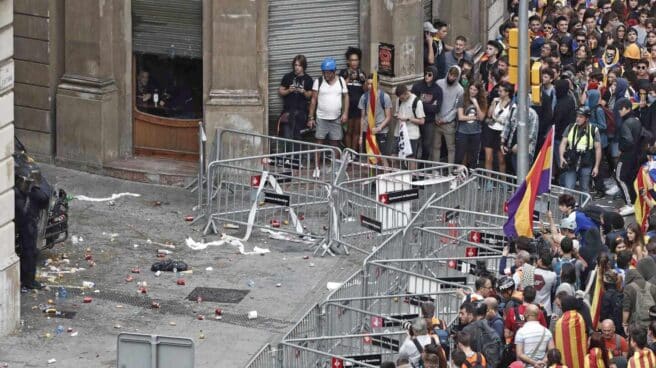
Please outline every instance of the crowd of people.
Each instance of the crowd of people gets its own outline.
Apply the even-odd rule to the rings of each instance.
[[[558,198],[563,220],[546,228],[534,238],[518,238],[505,250],[498,273],[480,274],[473,293],[464,293],[458,323],[448,329],[444,321],[435,318],[432,303],[422,305],[423,316],[408,325],[409,336],[400,349],[398,362],[383,363],[382,367],[446,367],[449,361],[456,367],[483,367],[656,368],[656,211],[647,209],[640,222],[628,220],[640,198],[652,209],[656,203],[656,31],[656,0],[538,0],[530,2],[529,34],[531,63],[540,73],[539,96],[532,96],[528,116],[529,156],[531,160],[554,126],[554,184],[592,194],[596,198],[620,198],[625,204],[616,211],[594,207],[579,209],[574,198],[566,193]],[[518,108],[516,102],[517,86],[510,83],[508,51],[510,29],[518,27],[518,0],[508,0],[509,19],[499,27],[499,37],[487,41],[481,58],[470,54],[467,37],[459,35],[448,45],[449,24],[439,21],[424,23],[424,78],[410,86],[397,86],[394,100],[380,88],[375,100],[375,126],[371,132],[376,138],[382,154],[453,163],[512,173],[517,165]],[[336,60],[328,58],[321,64],[322,76],[314,80],[306,74],[307,60],[300,54],[292,61],[293,71],[283,77],[279,91],[285,105],[277,127],[280,136],[305,140],[310,133],[320,143],[365,151],[363,136],[370,127],[367,111],[375,76],[361,70],[361,49],[350,47],[346,52],[347,67],[337,73]],[[644,170],[648,184],[633,185]]]

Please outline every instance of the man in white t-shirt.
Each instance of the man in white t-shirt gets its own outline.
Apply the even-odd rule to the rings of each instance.
[[[538,306],[532,304],[527,306],[524,316],[526,321],[523,326],[519,329],[515,335],[515,339],[517,359],[525,363],[527,368],[532,368],[537,367],[541,368],[546,366],[547,361],[546,352],[555,347],[551,332],[538,321],[538,316],[540,312]]]
[[[339,147],[344,135],[342,124],[346,122],[348,117],[349,103],[347,85],[343,78],[336,75],[336,63],[334,59],[330,58],[325,58],[321,65],[322,76],[314,81],[312,89],[312,97],[309,110],[308,125],[311,129],[316,127],[315,134],[315,138],[318,144],[328,144],[335,147]],[[319,155],[315,155],[316,166],[313,175],[314,179],[320,177],[319,160]]]
[[[557,276],[551,269],[552,260],[553,258],[550,253],[545,252],[540,255],[537,262],[537,266],[534,271],[534,286],[536,290],[536,294],[535,303],[543,306],[548,316],[551,316],[552,312],[552,306],[551,293],[555,288]]]
[[[419,143],[420,133],[419,126],[424,124],[425,120],[425,115],[422,102],[417,96],[411,93],[405,85],[400,85],[395,89],[395,94],[398,98],[395,117],[397,121],[395,132],[395,136],[397,140],[398,153],[400,157],[407,157],[412,158],[416,157]],[[407,154],[409,151],[405,145],[408,141],[401,133],[407,131],[412,153]],[[412,162],[409,166],[410,171],[416,169],[416,165]],[[406,129],[401,128],[405,125]]]

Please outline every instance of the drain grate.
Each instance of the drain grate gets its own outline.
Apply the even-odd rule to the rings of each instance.
[[[204,287],[197,287],[187,296],[187,300],[196,301],[200,295],[203,301],[222,303],[238,303],[242,301],[245,296],[249,293],[249,290]]]

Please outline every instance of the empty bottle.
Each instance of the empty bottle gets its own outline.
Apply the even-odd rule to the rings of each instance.
[[[55,329],[55,334],[56,336],[60,336],[64,331],[65,330],[63,326],[62,325],[58,325]]]

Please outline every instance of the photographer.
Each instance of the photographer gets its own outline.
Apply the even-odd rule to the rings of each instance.
[[[41,211],[47,207],[49,202],[48,185],[41,178],[41,174],[39,169],[30,158],[23,154],[16,154],[15,161],[25,163],[16,166],[15,181],[15,221],[20,247],[20,270],[21,292],[26,292],[30,289],[41,289],[42,285],[35,280],[37,259],[38,221]]]
[[[574,189],[578,180],[582,192],[590,192],[590,179],[597,176],[601,159],[601,145],[600,134],[597,128],[589,124],[589,119],[591,115],[590,109],[584,106],[578,109],[575,123],[568,126],[563,134],[559,149],[560,162],[564,177],[564,186],[570,189]]]
[[[308,112],[308,102],[312,94],[312,85],[313,81],[311,77],[305,73],[307,66],[307,61],[304,55],[296,55],[292,62],[292,71],[284,75],[281,82],[278,93],[283,98],[284,108],[278,123],[278,133],[281,137],[291,139],[301,140],[304,137],[302,132],[305,128]],[[294,150],[301,150],[297,146]],[[286,152],[292,148],[289,146]]]

